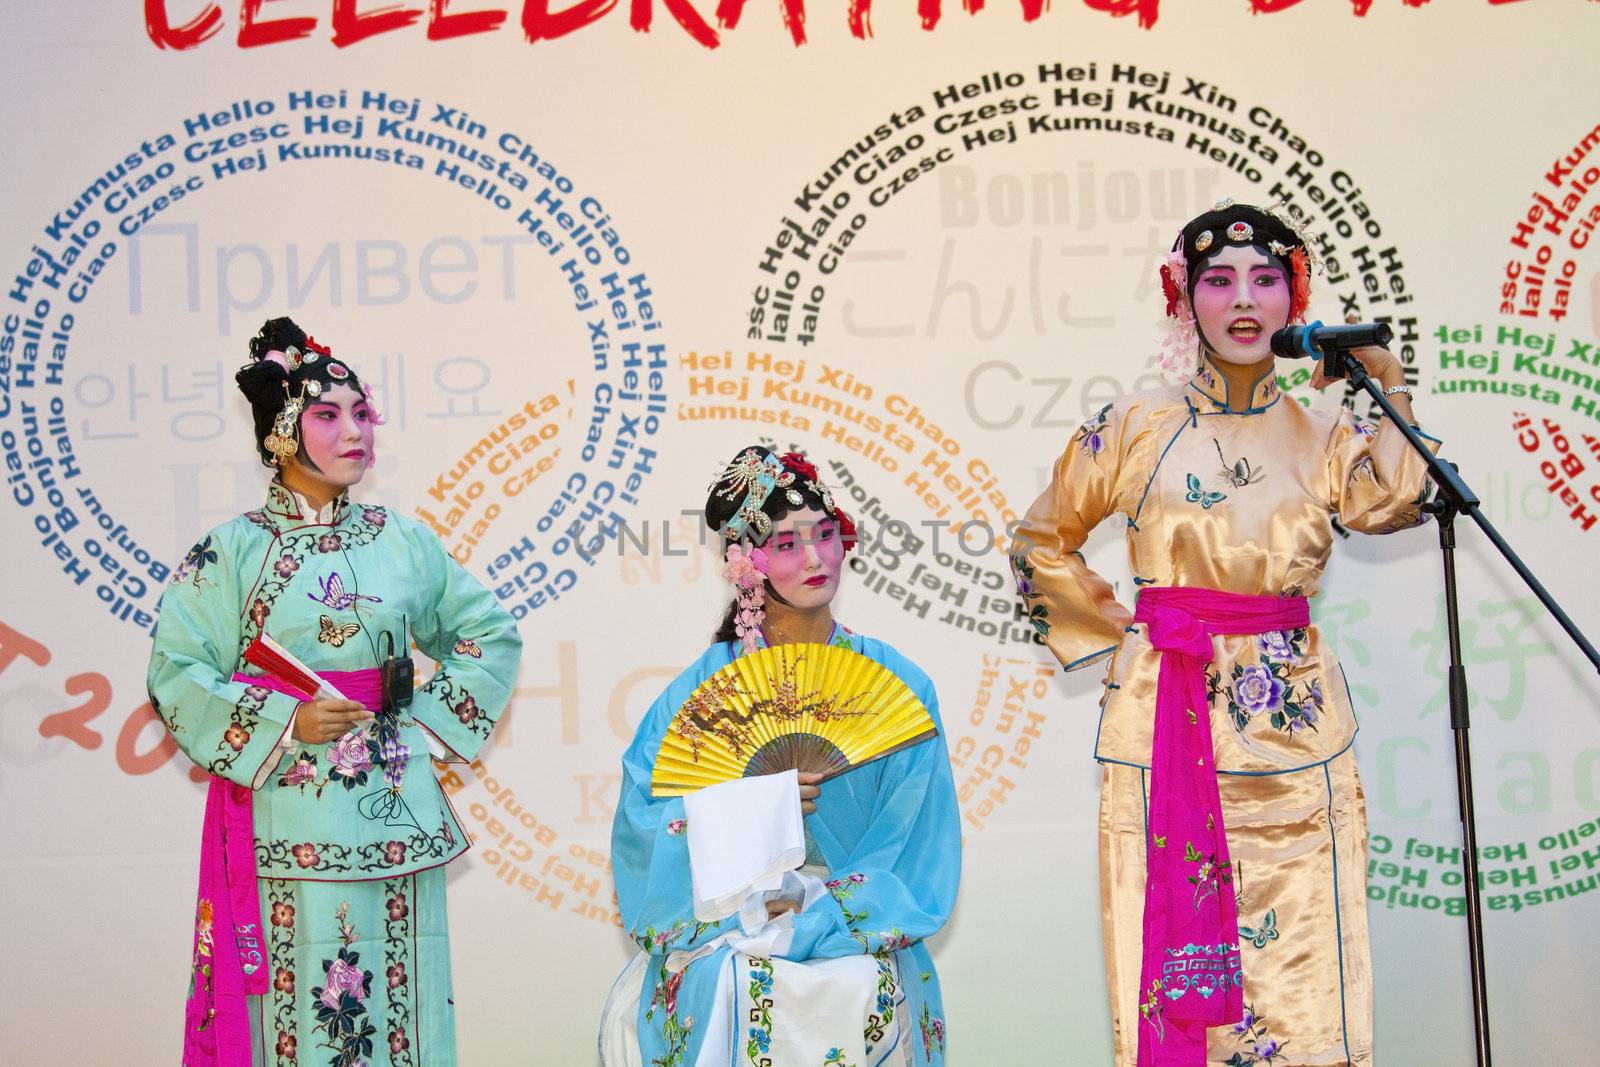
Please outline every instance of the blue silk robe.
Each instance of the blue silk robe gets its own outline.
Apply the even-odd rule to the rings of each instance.
[[[881,971],[893,960],[905,998],[903,1019],[878,1019],[898,1027],[910,1042],[917,1067],[945,1063],[944,1018],[938,980],[924,940],[942,928],[955,902],[960,872],[959,814],[942,727],[938,737],[824,782],[815,812],[804,821],[830,871],[829,894],[795,918],[794,938],[781,958],[798,961],[866,954],[877,955]],[[683,799],[651,797],[652,763],[673,715],[696,686],[732,660],[737,644],[718,643],[672,682],[647,712],[623,758],[623,785],[612,833],[614,876],[625,929],[650,957],[637,1019],[643,1062],[671,1067],[696,1063],[704,1031],[692,1021],[709,1019],[718,976],[731,950],[724,946],[671,977],[665,966],[667,953],[696,948],[739,926],[737,915],[710,925],[694,920]],[[939,723],[936,692],[930,679],[916,666],[882,641],[844,632],[834,639],[887,667],[904,680]],[[880,994],[879,1010],[893,1010]],[[742,1048],[744,1029],[737,1029],[736,1041]]]

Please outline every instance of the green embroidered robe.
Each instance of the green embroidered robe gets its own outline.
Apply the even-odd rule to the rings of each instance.
[[[263,878],[353,881],[394,878],[444,864],[465,850],[468,842],[425,760],[430,749],[450,760],[471,760],[510,698],[522,644],[513,619],[423,525],[387,509],[336,500],[314,515],[304,500],[274,481],[264,505],[214,529],[188,552],[163,596],[147,680],[152,704],[185,753],[208,772],[254,788],[257,873]],[[315,672],[375,668],[391,647],[404,650],[407,624],[418,650],[441,665],[397,716],[331,743],[307,746],[288,737],[297,699],[232,677],[259,672],[241,660],[244,649],[263,629]]]

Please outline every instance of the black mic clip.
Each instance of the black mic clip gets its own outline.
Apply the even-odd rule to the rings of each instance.
[[[387,654],[380,665],[380,675],[382,683],[382,711],[389,713],[411,705],[414,691],[414,662],[408,654],[402,657],[396,657],[393,636],[386,629],[382,636]],[[401,633],[405,634],[408,628],[404,620]]]

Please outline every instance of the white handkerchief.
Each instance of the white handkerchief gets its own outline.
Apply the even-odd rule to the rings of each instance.
[[[742,778],[701,789],[684,797],[695,916],[701,922],[716,922],[738,911],[748,893],[779,889],[785,872],[797,869],[804,861],[805,849],[796,770],[772,775]]]

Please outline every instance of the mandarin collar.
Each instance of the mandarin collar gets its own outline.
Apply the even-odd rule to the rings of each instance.
[[[835,643],[841,635],[848,635],[854,632],[843,626],[835,619],[832,623],[830,634],[824,644],[831,645]],[[757,650],[772,647],[767,640],[763,631],[758,628],[757,633]],[[735,651],[735,658],[742,654],[743,650],[741,642],[736,638],[733,643]]]
[[[267,487],[264,511],[279,523],[302,525],[338,525],[349,512],[348,493],[342,493],[319,509],[314,509],[304,497],[286,487],[276,478]]]
[[[1281,395],[1277,382],[1274,363],[1271,369],[1253,383],[1248,398],[1231,396],[1228,382],[1212,365],[1210,358],[1206,357],[1189,385],[1213,404],[1221,413],[1244,415],[1258,414],[1268,409],[1280,399]]]

